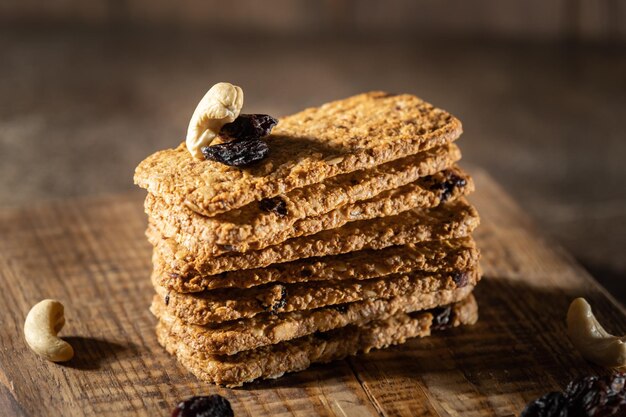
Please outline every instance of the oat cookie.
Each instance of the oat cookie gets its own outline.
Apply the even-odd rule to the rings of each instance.
[[[223,223],[212,218],[203,217],[183,208],[158,204],[158,200],[149,195],[146,201],[147,212],[151,221],[163,236],[172,238],[190,250],[201,246],[207,255],[216,256],[229,252],[242,252],[261,249],[281,243],[290,238],[314,234],[324,230],[338,228],[349,222],[396,215],[404,211],[418,207],[423,208],[433,207],[445,201],[450,201],[473,191],[473,184],[469,176],[457,167],[453,167],[396,188],[384,191],[370,199],[355,202],[316,216],[280,223],[280,218],[285,217],[289,210],[280,197],[276,197],[269,205],[274,223],[269,223],[266,228],[255,224],[249,225],[231,222],[228,227],[234,237],[236,231],[248,228],[252,237],[256,234],[265,238],[251,237],[247,240],[237,242],[233,240],[216,242],[212,231],[217,230]],[[230,215],[232,211],[219,216]],[[256,207],[261,203],[253,203]]]
[[[448,273],[427,273],[416,271],[365,280],[351,280],[335,282],[324,281],[296,284],[270,284],[250,289],[226,289],[209,291],[200,293],[182,294],[170,291],[157,285],[155,287],[157,293],[164,299],[168,298],[168,309],[187,322],[202,324],[227,321],[253,317],[258,314],[267,312],[276,313],[313,309],[328,306],[376,298],[386,299],[403,294],[417,292],[427,293],[456,288],[458,282],[468,285],[475,285],[481,276],[476,264],[472,269],[464,271],[455,271]]]
[[[166,266],[156,249],[153,255],[153,281],[159,285],[180,293],[197,292],[222,288],[248,288],[273,282],[291,283],[356,279],[366,279],[398,273],[404,273],[414,270],[420,270],[426,272],[449,272],[455,270],[466,270],[478,262],[479,252],[470,236],[464,238],[426,242],[390,247],[378,250],[363,250],[344,254],[310,258],[284,263],[275,264],[262,268],[234,271],[208,276],[194,275],[192,270],[188,275],[167,272]]]
[[[175,149],[159,151],[142,161],[136,169],[134,179],[137,185],[162,198],[170,205],[185,205],[196,212],[209,216],[239,208],[253,201],[268,198],[319,182],[336,175],[372,167],[435,147],[450,143],[460,136],[462,128],[458,119],[412,95],[395,95],[382,92],[372,92],[333,102],[283,118],[266,139],[270,149],[269,157],[245,169],[229,167],[216,162],[193,159],[183,143]]]
[[[314,363],[325,363],[344,358],[348,356],[406,342],[408,338],[429,336],[433,330],[476,323],[478,311],[475,299],[471,295],[464,300],[449,307],[407,314],[399,313],[385,320],[373,321],[362,327],[348,326],[327,332],[313,334],[289,341],[241,352],[234,355],[221,355],[198,357],[191,346],[191,340],[187,337],[170,332],[170,328],[161,321],[157,326],[157,336],[160,343],[170,353],[176,355],[180,363],[202,380],[231,387],[236,387],[260,378],[277,378],[286,373],[304,370]]]
[[[365,170],[356,171],[330,178],[321,183],[312,184],[260,202],[253,202],[243,207],[210,217],[200,215],[182,205],[170,205],[162,198],[149,193],[144,206],[146,211],[165,236],[173,236],[181,232],[193,236],[198,240],[211,245],[234,245],[268,240],[274,233],[281,233],[294,228],[297,221],[308,218],[314,218],[339,208],[351,205],[359,201],[372,199],[382,192],[398,188],[416,181],[420,178],[451,168],[460,158],[460,152],[454,144],[436,148]],[[441,190],[432,187],[434,191],[441,195]]]
[[[154,226],[150,226],[146,234],[150,243],[157,247],[160,256],[167,264],[168,273],[187,274],[191,271],[203,275],[212,275],[233,270],[260,268],[276,263],[281,263],[309,257],[333,255],[366,249],[380,249],[391,246],[435,240],[458,238],[468,236],[479,223],[477,212],[463,197],[428,210],[418,209],[409,210],[395,216],[351,222],[339,228],[323,231],[314,235],[293,238],[282,243],[259,250],[240,253],[230,253],[215,257],[207,255],[201,246],[192,251],[179,245],[172,239],[163,238]]]
[[[228,322],[203,325],[189,324],[170,312],[161,296],[155,296],[151,308],[154,315],[176,333],[190,341],[192,349],[201,357],[208,355],[221,354],[231,355],[242,351],[273,344],[319,332],[323,332],[350,325],[361,326],[373,320],[385,319],[400,312],[410,313],[460,301],[469,295],[473,289],[473,284],[458,288],[428,293],[416,291],[387,299],[373,299],[310,310],[276,314],[268,313],[260,314],[252,318]]]

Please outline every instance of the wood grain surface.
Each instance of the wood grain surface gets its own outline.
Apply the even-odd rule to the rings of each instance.
[[[564,317],[569,303],[575,296],[587,296],[602,323],[607,323],[608,330],[620,333],[626,329],[626,313],[569,255],[546,240],[504,191],[484,173],[474,171],[478,192],[472,197],[484,220],[476,236],[483,253],[484,279],[476,290],[481,317],[475,326],[450,330],[428,338],[410,341],[405,345],[325,365],[316,365],[308,370],[272,381],[257,382],[234,390],[203,384],[184,369],[157,344],[153,328],[156,322],[147,309],[153,292],[149,281],[150,248],[142,234],[146,223],[139,194],[68,201],[0,211],[0,326],[0,415],[15,416],[136,416],[167,416],[175,403],[191,395],[218,393],[229,399],[237,416],[317,416],[517,416],[527,402],[547,391],[559,389],[576,376],[609,372],[586,363],[575,351],[565,335]],[[25,345],[22,332],[23,320],[31,305],[44,298],[57,298],[65,304],[67,323],[62,335],[75,347],[76,357],[64,366],[39,360]]]

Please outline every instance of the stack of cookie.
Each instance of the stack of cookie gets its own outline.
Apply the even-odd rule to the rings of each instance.
[[[268,157],[246,167],[234,167],[211,161],[194,159],[184,146],[155,153],[143,161],[136,170],[135,182],[149,192],[144,206],[149,217],[148,239],[154,247],[152,280],[156,293],[151,310],[158,317],[157,334],[159,342],[196,376],[207,381],[235,387],[258,378],[275,378],[287,372],[302,370],[315,362],[327,362],[350,355],[405,342],[409,338],[429,335],[431,331],[475,322],[478,308],[471,294],[480,277],[478,252],[470,235],[480,221],[475,210],[463,197],[473,190],[471,178],[456,165],[461,155],[454,142],[462,132],[459,120],[414,96],[373,92],[322,105],[282,119],[265,140],[270,150]]]

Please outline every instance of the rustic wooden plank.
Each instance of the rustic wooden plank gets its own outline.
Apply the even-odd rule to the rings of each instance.
[[[154,410],[167,411],[180,399],[195,394],[218,392],[229,397],[238,415],[317,415],[332,411],[337,415],[344,415],[343,410],[348,408],[353,415],[378,415],[347,364],[343,362],[327,367],[317,367],[305,374],[299,374],[265,384],[260,389],[231,391],[199,383],[159,347],[154,336],[154,319],[147,310],[153,291],[148,280],[150,249],[143,235],[145,224],[139,197],[125,197],[46,205],[23,211],[6,211],[0,214],[0,281],[5,289],[0,296],[0,305],[9,307],[3,323],[9,334],[0,354],[1,399],[13,407],[21,405],[28,415],[100,415],[124,412],[128,415],[154,415]],[[68,338],[78,354],[67,366],[50,364],[36,359],[23,342],[21,324],[30,305],[43,298],[59,298],[66,306]]]
[[[517,416],[525,403],[544,392],[562,387],[569,379],[582,374],[607,372],[584,361],[573,349],[565,335],[564,314],[571,299],[582,294],[590,300],[601,321],[616,333],[626,328],[626,315],[622,307],[565,253],[543,237],[530,220],[489,177],[478,170],[475,174],[478,190],[473,199],[484,221],[476,236],[483,251],[485,278],[476,291],[482,317],[477,325],[410,342],[405,345],[326,365],[317,365],[304,372],[231,390],[200,383],[157,345],[153,329],[155,321],[147,309],[152,292],[149,280],[150,248],[143,235],[145,223],[139,194],[43,204],[25,209],[0,209],[0,301],[3,336],[0,340],[0,406],[14,415],[33,416],[56,415],[165,415],[177,401],[189,395],[219,393],[231,400],[237,416],[292,415],[381,416]],[[41,361],[27,349],[22,336],[23,319],[30,306],[42,298],[57,297],[66,305],[67,324],[64,332],[78,353],[66,366]]]
[[[371,397],[378,399],[385,414],[394,415],[421,415],[498,416],[517,415],[527,402],[545,392],[561,389],[571,379],[582,374],[606,371],[590,365],[576,354],[566,336],[564,318],[570,301],[579,295],[590,299],[599,316],[617,332],[626,328],[624,310],[584,271],[569,256],[539,233],[536,227],[503,190],[481,171],[475,174],[479,192],[473,198],[483,220],[476,236],[483,253],[484,278],[476,292],[481,314],[480,323],[470,328],[462,328],[449,331],[447,336],[410,341],[408,345],[377,353],[374,359],[363,355],[350,360]]]

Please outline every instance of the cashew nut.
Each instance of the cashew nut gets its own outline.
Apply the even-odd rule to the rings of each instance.
[[[619,337],[611,335],[602,327],[593,314],[590,306],[584,298],[577,298],[570,305],[567,315],[568,336],[574,345],[586,359],[597,364],[608,367],[620,367],[626,365],[626,337]]]
[[[65,323],[64,312],[64,306],[57,300],[46,299],[33,306],[27,315],[24,326],[24,331],[26,342],[33,351],[44,358],[53,362],[61,362],[70,360],[74,354],[72,346],[68,343],[57,337],[57,333],[62,329]]]
[[[187,148],[194,158],[203,159],[201,148],[210,144],[218,135],[221,128],[224,124],[232,122],[238,117],[243,104],[243,93],[242,89],[229,83],[222,82],[213,85],[201,100],[195,110],[190,121],[187,132],[186,141]]]

